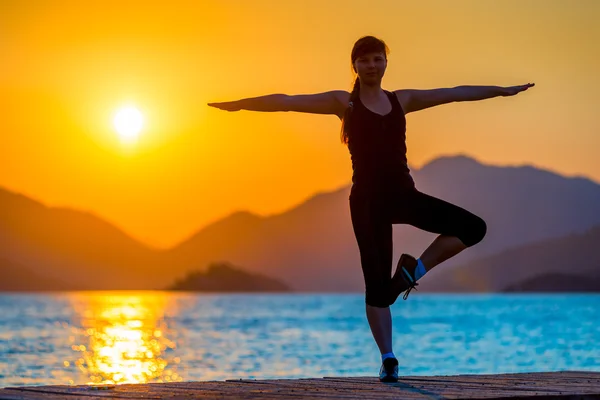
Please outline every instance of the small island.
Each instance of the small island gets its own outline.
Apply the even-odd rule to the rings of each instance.
[[[262,275],[249,273],[226,262],[211,263],[205,272],[197,271],[191,271],[182,279],[176,280],[174,284],[166,288],[166,290],[183,291],[226,292],[290,292],[291,290],[289,286],[275,279]]]

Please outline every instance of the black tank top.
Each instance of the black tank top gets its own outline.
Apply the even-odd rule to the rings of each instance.
[[[407,163],[406,132],[406,121],[404,112],[400,103],[394,93],[384,90],[392,105],[392,111],[385,115],[378,114],[370,110],[357,98],[353,103],[353,109],[349,118],[348,147],[350,152],[353,172],[352,179],[353,184],[368,189],[397,188],[404,189],[413,189],[415,185],[410,173]]]

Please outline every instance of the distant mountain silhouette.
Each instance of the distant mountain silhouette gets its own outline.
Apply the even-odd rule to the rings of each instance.
[[[600,224],[584,233],[570,235],[516,247],[499,254],[475,260],[452,269],[445,269],[442,265],[431,271],[431,277],[436,276],[436,281],[445,283],[436,287],[437,291],[484,292],[494,292],[519,289],[530,290],[535,288],[559,291],[563,290],[568,291],[578,288],[595,288],[600,278],[600,253],[598,249],[600,242]],[[425,275],[419,288],[428,286],[429,275]]]
[[[20,264],[12,262],[3,258],[0,258],[0,269],[1,273],[0,278],[0,291],[39,291],[48,290],[54,288],[59,288],[64,290],[68,290],[69,286],[67,283],[54,280],[37,273]]]
[[[160,252],[152,250],[127,235],[116,227],[89,212],[63,208],[47,207],[25,196],[0,189],[0,257],[25,265],[36,274],[61,282],[57,288],[52,285],[52,289],[70,288],[83,289],[125,289],[133,287],[149,287],[149,283],[144,277],[148,267],[160,257]]]
[[[48,286],[65,285],[79,289],[158,289],[200,267],[206,267],[217,260],[227,260],[236,265],[243,265],[246,271],[266,275],[287,284],[296,291],[364,291],[359,254],[351,224],[348,200],[350,185],[328,193],[318,193],[296,207],[276,215],[261,217],[245,211],[236,212],[201,229],[173,248],[166,250],[155,250],[136,241],[117,227],[88,212],[64,208],[48,207],[25,196],[0,189],[0,257],[25,266],[38,275],[57,281]],[[413,169],[413,176],[419,190],[454,203],[483,217],[488,222],[488,234],[482,242],[438,267],[447,271],[473,260],[499,253],[513,247],[584,231],[600,223],[600,185],[584,178],[569,178],[531,167],[499,167],[486,165],[466,156],[438,158],[419,170]],[[420,254],[436,235],[408,226],[394,225],[394,263],[402,252]],[[446,284],[437,272],[425,278],[427,282],[418,289],[433,290],[446,290]]]
[[[210,265],[206,271],[193,271],[188,273],[185,278],[178,280],[172,285],[165,289],[169,290],[198,291],[225,292],[287,292],[291,289],[286,285],[274,279],[258,274],[251,274],[226,262],[224,263],[214,263]]]
[[[600,292],[600,279],[593,279],[589,277],[581,275],[575,275],[556,273],[551,273],[538,276],[516,284],[511,285],[504,289],[503,292]]]

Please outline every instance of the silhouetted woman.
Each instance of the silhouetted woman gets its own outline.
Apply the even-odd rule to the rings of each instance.
[[[352,185],[349,199],[352,224],[360,254],[365,286],[366,313],[371,330],[382,356],[380,381],[395,383],[398,379],[398,362],[392,351],[392,321],[389,307],[403,291],[405,300],[423,275],[442,262],[481,241],[486,233],[486,224],[483,219],[460,207],[418,191],[410,174],[406,156],[406,114],[450,102],[481,100],[498,96],[510,96],[526,90],[535,84],[509,87],[489,86],[463,86],[425,90],[407,89],[388,91],[380,87],[387,65],[388,46],[381,40],[372,36],[364,36],[355,43],[351,53],[352,70],[357,75],[351,94],[343,90],[338,90],[315,94],[297,95],[275,94],[221,103],[208,103],[208,105],[229,111],[247,110],[268,112],[287,111],[337,115],[342,122],[341,139],[349,148],[353,168]],[[409,254],[402,254],[392,277],[392,224],[408,224],[439,235],[417,260]]]

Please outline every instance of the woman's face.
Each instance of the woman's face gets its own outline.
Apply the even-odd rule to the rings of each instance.
[[[384,53],[380,52],[375,53],[370,53],[357,57],[354,63],[354,68],[358,75],[361,82],[368,83],[375,83],[382,80],[387,66],[387,61]]]

